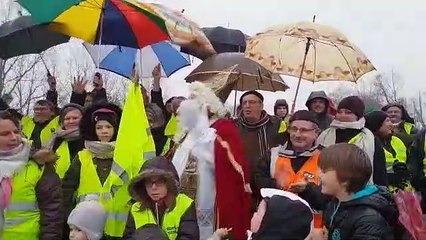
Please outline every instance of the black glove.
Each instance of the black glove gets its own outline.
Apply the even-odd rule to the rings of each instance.
[[[398,161],[396,160],[393,165],[393,169],[394,173],[402,179],[409,179],[410,177],[410,173],[406,164]]]

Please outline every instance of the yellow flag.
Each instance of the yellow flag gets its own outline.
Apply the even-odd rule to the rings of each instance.
[[[114,158],[117,163],[129,174],[131,178],[137,175],[144,161],[152,158],[156,156],[155,145],[151,133],[148,120],[146,114],[140,87],[137,83],[132,83],[123,109],[119,131],[117,137]]]

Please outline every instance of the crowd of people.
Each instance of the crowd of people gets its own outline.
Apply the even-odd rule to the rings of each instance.
[[[160,83],[160,71],[157,66],[153,71],[153,86],[150,94],[141,86],[144,109],[149,124],[148,135],[155,144],[155,153],[146,150],[138,161],[128,162],[130,158],[116,158],[116,141],[120,128],[128,128],[120,122],[124,113],[120,107],[108,101],[101,74],[95,73],[92,92],[86,92],[87,81],[75,78],[70,103],[59,108],[57,102],[56,79],[50,75],[47,81],[49,88],[45,99],[34,102],[34,117],[22,115],[1,99],[0,104],[0,239],[44,240],[155,239],[185,240],[254,239],[367,239],[403,239],[407,234],[398,222],[398,210],[392,196],[398,190],[417,191],[426,197],[425,137],[426,130],[418,131],[403,105],[396,103],[384,106],[382,110],[366,113],[363,101],[357,96],[349,96],[340,101],[336,107],[323,91],[312,92],[306,103],[307,110],[300,110],[290,114],[286,99],[276,100],[273,116],[264,111],[264,95],[254,90],[245,92],[240,98],[238,112],[234,117],[210,88],[199,82],[190,83],[190,97],[176,96],[164,100]]]

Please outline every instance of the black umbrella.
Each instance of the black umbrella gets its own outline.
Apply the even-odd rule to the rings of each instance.
[[[245,52],[246,46],[246,40],[248,36],[243,33],[242,31],[234,29],[230,29],[218,26],[219,27],[215,27],[209,28],[210,27],[202,28],[205,34],[210,41],[214,48],[217,53],[230,52]]]
[[[70,37],[50,30],[49,29],[47,24],[35,24],[30,16],[23,16],[14,20],[6,22],[0,26],[0,58],[5,60],[14,57],[27,54],[37,53],[41,53],[49,48],[69,41]]]

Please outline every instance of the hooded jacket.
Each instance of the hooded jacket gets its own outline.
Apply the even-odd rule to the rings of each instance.
[[[394,103],[393,104],[389,104],[382,108],[382,111],[386,112],[390,107],[398,107],[402,112],[402,120],[401,122],[394,131],[394,135],[398,137],[403,141],[407,148],[410,147],[412,142],[413,142],[415,135],[418,131],[413,127],[412,131],[407,133],[404,127],[405,123],[415,124],[415,122],[413,118],[409,116],[408,112],[404,106],[400,104]]]
[[[156,213],[155,203],[151,200],[146,191],[145,184],[145,180],[155,177],[161,178],[165,180],[168,191],[168,195],[164,201],[164,205],[158,208],[159,224],[160,225],[166,211],[172,210],[176,204],[176,197],[178,193],[178,188],[179,180],[178,175],[171,161],[170,161],[163,157],[157,157],[144,163],[141,170],[141,174],[137,177],[133,179],[129,186],[129,192],[133,199],[134,200],[142,203],[143,208],[149,208],[154,213]],[[194,202],[191,205],[181,218],[178,231],[177,240],[186,240],[199,239],[199,230]],[[135,238],[135,236],[143,235],[138,231],[145,231],[143,226],[139,229],[135,229],[135,221],[131,213],[128,218],[128,219],[123,237],[123,239],[133,239],[138,240],[144,238]]]
[[[328,110],[330,105],[330,101],[328,97],[324,91],[312,91],[305,104],[309,111],[313,111],[310,107],[312,100],[313,100],[318,98],[323,99],[326,101],[326,107],[323,113],[318,114],[316,113],[319,124],[319,127],[321,131],[322,131],[328,128],[333,120],[333,118],[329,113],[328,115]]]
[[[268,199],[265,199],[266,203],[266,211],[263,217],[259,230],[252,237],[253,240],[262,240],[266,239],[271,240],[291,239],[298,240],[304,240],[309,234],[311,229],[309,227],[312,221],[312,214],[309,208],[301,208],[299,203],[286,200],[286,197],[275,195]]]
[[[373,185],[367,185],[364,189],[356,193],[351,201],[341,202],[334,198],[328,205],[324,213],[324,223],[328,231],[328,240],[353,240],[357,239],[370,240],[390,240],[394,239],[393,233],[391,228],[397,221],[399,214],[393,198],[385,188],[377,187]]]

